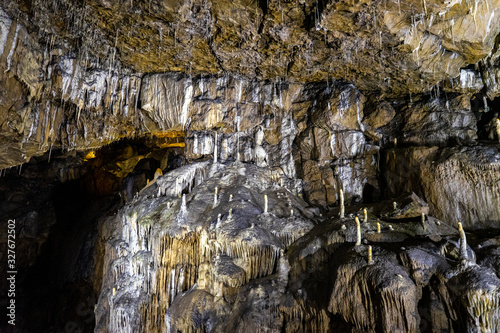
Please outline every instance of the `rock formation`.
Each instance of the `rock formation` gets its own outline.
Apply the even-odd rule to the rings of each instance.
[[[16,332],[460,332],[500,332],[500,148],[499,143],[500,83],[500,0],[451,1],[328,1],[88,0],[5,0],[0,5],[0,217],[16,220],[17,317]],[[0,330],[8,332],[13,328],[2,321]],[[1,296],[3,306],[11,297]],[[9,290],[5,279],[1,290]]]

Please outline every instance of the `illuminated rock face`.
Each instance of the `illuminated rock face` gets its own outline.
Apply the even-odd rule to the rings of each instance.
[[[388,151],[386,156],[387,170],[386,176],[388,185],[388,190],[393,194],[402,192],[413,191],[424,193],[430,205],[431,214],[443,220],[449,219],[451,214],[456,221],[462,221],[467,229],[477,229],[498,228],[500,217],[500,202],[497,195],[499,188],[498,177],[500,170],[499,165],[500,149],[495,145],[482,147],[428,148],[421,147],[396,149]]]
[[[147,133],[163,133],[168,130],[202,131],[223,124],[235,132],[240,117],[244,123],[238,131],[257,126],[265,119],[247,118],[293,109],[293,116],[304,114],[309,107],[306,103],[319,99],[320,105],[327,101],[333,110],[312,118],[317,126],[324,124],[331,130],[362,130],[363,104],[367,101],[351,91],[359,89],[371,104],[429,92],[438,96],[443,93],[471,95],[482,91],[492,100],[497,94],[497,51],[494,42],[500,30],[498,23],[500,3],[477,1],[473,4],[399,1],[395,3],[371,1],[359,6],[349,2],[305,1],[294,2],[270,1],[245,2],[209,1],[137,1],[129,3],[90,1],[78,5],[72,1],[50,1],[20,2],[8,0],[0,8],[0,81],[5,88],[0,99],[1,141],[4,146],[0,167],[18,165],[53,148],[80,149],[103,146],[119,139],[140,137]],[[444,121],[464,131],[456,134],[463,139],[473,138],[474,123],[467,115],[443,114],[448,105],[444,101],[438,106],[415,105],[431,111],[425,118],[408,117],[409,132],[417,130],[412,123]],[[344,106],[361,109],[357,119],[342,120]],[[307,84],[322,82],[323,96],[314,95]],[[344,140],[362,140],[359,133],[346,132],[338,135]],[[349,154],[359,154],[358,147],[350,147]],[[338,87],[338,80],[355,84]],[[467,111],[467,105],[461,101],[460,110]],[[286,119],[276,116],[277,126]],[[412,142],[423,141],[419,138],[409,138]],[[293,105],[298,100],[303,104]]]
[[[368,258],[368,245],[354,245],[358,233],[353,218],[324,217],[300,197],[300,184],[273,170],[239,162],[220,164],[202,162],[179,168],[158,178],[156,182],[142,191],[115,215],[103,222],[100,233],[104,240],[103,283],[96,311],[96,332],[174,332],[178,331],[241,332],[249,329],[294,332],[330,332],[338,328],[378,332],[391,329],[403,332],[419,332],[422,327],[492,331],[498,330],[500,278],[492,255],[477,247],[482,266],[477,265],[475,251],[466,244],[459,244],[456,229],[432,217],[420,221],[420,214],[430,208],[414,194],[408,198],[396,199],[407,214],[390,218],[392,226],[376,217],[387,215],[389,201],[370,206],[371,219],[359,224],[362,236],[373,247],[372,262]],[[362,211],[348,206],[348,212],[361,215]],[[495,240],[483,242],[485,248],[491,248]],[[217,205],[212,200],[216,186],[218,198]],[[468,253],[465,262],[460,250]],[[376,232],[378,222],[382,227],[380,233]],[[427,299],[431,293],[437,300]]]
[[[68,331],[69,323],[83,322],[82,331],[111,332],[389,332],[495,332],[499,330],[499,241],[494,232],[500,229],[499,168],[499,68],[500,1],[316,1],[136,0],[132,1],[6,0],[0,4],[0,177],[0,215],[19,220],[21,290],[27,290],[43,273],[30,297],[44,299],[55,290],[59,296],[45,308],[38,302],[20,306],[20,313],[36,313],[35,319],[19,329],[30,332],[41,327]],[[460,241],[456,227],[460,220],[467,232],[467,243]],[[96,297],[73,305],[86,293]],[[345,208],[339,219],[340,192]],[[62,267],[54,267],[51,258],[61,259]],[[60,292],[69,285],[72,292]]]
[[[107,221],[103,228],[103,236],[110,239],[106,244],[103,291],[100,297],[97,312],[97,331],[125,331],[135,327],[144,331],[161,331],[160,327],[191,328],[207,323],[197,323],[188,317],[178,319],[166,312],[173,304],[178,317],[183,317],[200,305],[190,304],[190,297],[208,297],[213,309],[203,307],[200,311],[209,313],[213,311],[212,329],[223,324],[218,310],[231,309],[227,301],[235,298],[239,288],[260,278],[272,276],[281,289],[285,289],[288,276],[289,264],[283,253],[287,247],[312,229],[318,213],[296,194],[301,187],[282,174],[250,165],[237,162],[229,165],[202,163],[180,168],[164,176],[160,176],[155,184],[145,189],[114,218]],[[214,206],[212,199],[214,186],[218,187],[218,204]],[[268,196],[268,213],[264,208],[264,195]],[[188,192],[182,200],[178,197],[184,191]],[[186,206],[181,208],[181,202],[185,197]],[[184,293],[189,290],[191,296],[184,298]],[[186,314],[177,312],[185,310]]]
[[[39,39],[55,48],[77,53],[80,63],[99,60],[103,68],[121,66],[140,73],[157,72],[184,72],[190,74],[217,74],[228,72],[263,80],[288,77],[291,81],[312,82],[334,78],[342,78],[354,82],[359,88],[392,92],[420,92],[438,83],[460,75],[461,79],[453,89],[481,89],[474,76],[486,77],[485,83],[489,92],[495,93],[497,80],[495,39],[500,31],[498,23],[500,3],[495,1],[469,3],[428,0],[424,2],[407,1],[389,2],[373,0],[357,3],[346,1],[232,1],[218,0],[162,1],[158,0],[129,2],[92,0],[81,3],[70,1],[20,1],[10,0],[3,3],[4,10],[36,34]],[[484,65],[461,75],[461,68],[482,60]]]

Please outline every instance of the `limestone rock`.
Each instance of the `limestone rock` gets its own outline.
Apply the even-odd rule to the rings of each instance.
[[[461,273],[450,279],[449,284],[454,296],[456,297],[455,302],[458,303],[463,311],[464,320],[465,324],[462,329],[488,332],[493,332],[499,329],[500,322],[499,318],[500,314],[498,304],[500,300],[499,290],[500,286],[500,279],[491,271],[483,267],[471,266]]]
[[[414,300],[416,289],[414,282],[410,279],[405,270],[389,261],[380,261],[376,260],[374,265],[366,265],[363,260],[357,259],[338,268],[338,277],[331,296],[328,310],[335,314],[339,314],[346,320],[353,323],[357,329],[363,330],[384,331],[392,329],[408,332],[416,332],[418,327],[416,318],[417,306]],[[397,307],[392,307],[395,303],[400,305]]]
[[[369,116],[365,117],[364,122],[371,126],[371,127],[376,128],[382,127],[386,125],[395,117],[396,113],[392,105],[389,102],[385,101],[384,102],[378,103],[374,112],[370,113]]]
[[[393,206],[392,209],[386,209],[382,214],[382,219],[396,220],[412,218],[420,218],[422,214],[429,215],[429,205],[425,201],[418,197],[415,193],[412,193],[408,196],[395,198],[394,201],[397,206],[395,210]]]
[[[473,147],[451,148],[413,148],[392,150],[386,155],[387,171],[386,177],[388,186],[391,193],[396,193],[400,191],[415,191],[427,199],[430,209],[430,214],[452,225],[461,220],[466,228],[474,228],[497,227],[500,216],[500,209],[497,198],[498,188],[498,162],[500,155],[498,147],[491,145],[478,145]],[[450,214],[456,221],[449,221]]]
[[[466,96],[461,95],[451,100],[434,99],[424,103],[419,103],[411,104],[406,111],[405,109],[403,133],[404,132],[403,142],[415,145],[442,145],[451,142],[459,142],[468,143],[477,140],[477,133],[476,119],[470,109],[470,101]]]

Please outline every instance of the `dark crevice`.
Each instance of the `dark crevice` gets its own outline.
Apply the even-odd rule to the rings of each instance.
[[[484,95],[480,94],[476,94],[471,97],[471,108],[477,120],[477,130],[478,136],[480,140],[493,141],[497,141],[496,134],[495,120],[500,117],[500,98],[496,98],[491,100]]]
[[[328,4],[329,0],[318,0],[308,9],[311,11],[307,12],[307,7],[304,7],[304,11],[306,14],[304,22],[304,26],[307,31],[314,30],[316,29],[316,25],[319,24],[320,19],[321,21],[321,16],[326,8],[327,4]]]
[[[91,154],[54,150],[49,164],[48,153],[41,157],[33,158],[20,170],[10,169],[0,180],[0,216],[16,220],[17,226],[18,275],[17,280],[17,317],[16,328],[23,332],[92,332],[95,324],[94,310],[100,291],[101,283],[103,250],[99,238],[99,223],[116,211],[151,180],[159,167],[165,172],[177,168],[185,163],[183,147],[161,148],[163,144],[168,144],[172,138],[159,138],[148,136],[141,139],[118,141]],[[145,156],[136,163],[133,158]],[[4,321],[0,326],[0,331],[4,331]],[[128,191],[129,197],[123,196]]]

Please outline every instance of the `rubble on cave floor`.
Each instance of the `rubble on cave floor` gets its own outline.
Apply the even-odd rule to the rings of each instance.
[[[428,205],[414,194],[371,205],[346,207],[346,216],[342,219],[333,211],[323,216],[318,209],[310,206],[301,198],[301,184],[285,177],[279,170],[237,162],[225,164],[198,162],[174,170],[160,177],[102,225],[101,232],[106,242],[103,286],[96,310],[97,332],[174,332],[181,331],[234,332],[266,330],[272,332],[330,332],[336,330],[378,332],[418,332],[424,327],[444,327],[450,331],[458,331],[466,327],[468,331],[495,332],[499,330],[499,278],[490,266],[475,263],[478,239],[472,237],[474,245],[467,247],[467,258],[463,257],[458,231],[450,221],[442,221],[427,215]],[[484,263],[495,262],[487,259],[488,253],[483,248],[481,259]],[[358,231],[362,239],[362,245],[354,245]],[[355,215],[360,217],[359,232],[354,221]],[[483,237],[482,244],[498,244]]]

